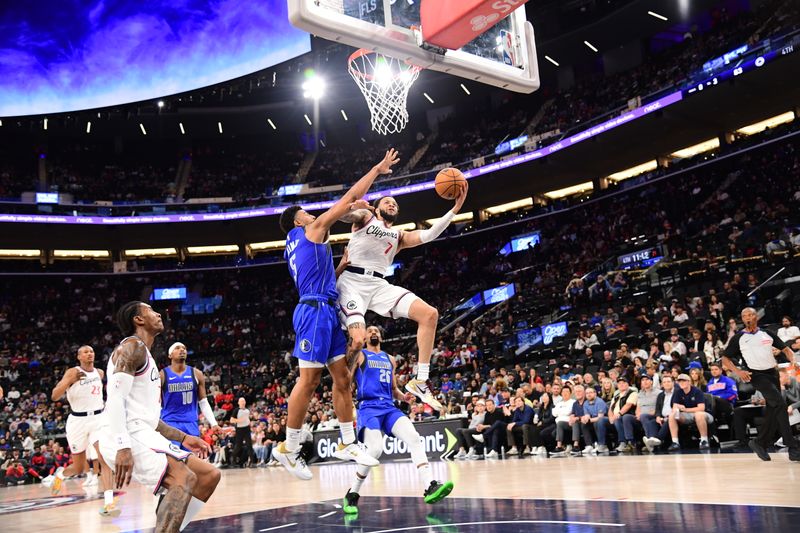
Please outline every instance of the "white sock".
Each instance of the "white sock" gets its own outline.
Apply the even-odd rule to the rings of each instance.
[[[433,481],[432,471],[429,463],[426,463],[421,466],[418,466],[418,472],[420,476],[421,481],[423,482],[424,490],[428,490],[427,489]]]
[[[287,427],[286,434],[285,449],[290,452],[294,452],[300,449],[301,429],[298,429]]]
[[[64,467],[60,467],[56,469],[55,476],[62,480],[66,479],[65,478],[64,474],[63,476]]]
[[[104,505],[108,505],[112,504],[114,499],[113,490],[105,490],[104,493]]]
[[[417,379],[423,381],[427,381],[429,378],[430,367],[430,363],[418,363]]]
[[[354,481],[350,489],[350,492],[360,494],[360,490],[362,486],[365,481],[370,469],[370,467],[359,465],[357,467],[357,473]]]
[[[356,442],[355,433],[352,421],[346,422],[340,422],[340,429],[343,443],[346,445]]]
[[[178,531],[183,531],[188,525],[191,521],[200,511],[205,504],[206,503],[194,497],[192,497],[188,506],[186,510],[184,518],[182,523]]]

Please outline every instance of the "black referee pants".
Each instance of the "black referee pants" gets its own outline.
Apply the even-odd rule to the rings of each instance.
[[[232,457],[234,463],[241,467],[244,466],[248,459],[254,456],[254,451],[252,446],[251,433],[249,425],[244,427],[236,427],[235,430],[234,447]]]
[[[756,390],[762,393],[766,401],[764,424],[759,428],[757,440],[765,449],[774,444],[777,439],[775,435],[779,433],[784,445],[795,450],[798,446],[792,434],[786,403],[781,394],[779,376],[777,369],[770,370],[751,370],[751,382]]]

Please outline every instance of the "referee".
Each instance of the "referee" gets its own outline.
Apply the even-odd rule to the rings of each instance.
[[[234,446],[232,454],[233,461],[242,469],[245,464],[254,454],[251,437],[250,420],[250,410],[246,408],[246,399],[241,396],[238,400],[238,409],[236,417],[231,417],[230,421],[236,423],[234,442]]]
[[[722,362],[725,369],[733,372],[744,382],[751,382],[757,391],[761,392],[766,401],[765,420],[759,431],[756,439],[749,442],[750,448],[764,461],[772,460],[766,450],[775,440],[775,435],[778,431],[789,450],[789,460],[800,461],[800,447],[792,434],[786,403],[781,394],[776,358],[773,354],[773,347],[779,349],[793,362],[794,353],[773,333],[758,328],[758,317],[755,309],[749,307],[742,310],[741,315],[745,328],[734,335],[728,344],[722,357]],[[732,359],[743,359],[747,370],[737,368]]]

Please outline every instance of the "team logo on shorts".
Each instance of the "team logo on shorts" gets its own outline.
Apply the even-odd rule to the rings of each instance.
[[[180,448],[180,447],[173,443],[170,443],[169,447],[171,451],[177,454],[180,454],[185,452]]]
[[[300,342],[300,350],[304,353],[308,353],[312,350],[312,346],[311,342],[307,339],[302,339]]]
[[[348,302],[347,301],[346,308],[349,310],[355,310],[357,307],[357,305],[355,301],[352,300]]]

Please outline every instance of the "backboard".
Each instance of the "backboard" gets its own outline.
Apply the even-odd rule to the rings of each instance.
[[[423,68],[428,68],[517,92],[530,93],[538,89],[540,84],[533,26],[527,21],[524,8],[516,9],[498,23],[458,50],[431,49],[422,43],[420,13],[421,0],[287,0],[290,21],[295,26],[317,36],[359,48],[363,48],[403,60]],[[473,19],[473,29],[481,24]]]

